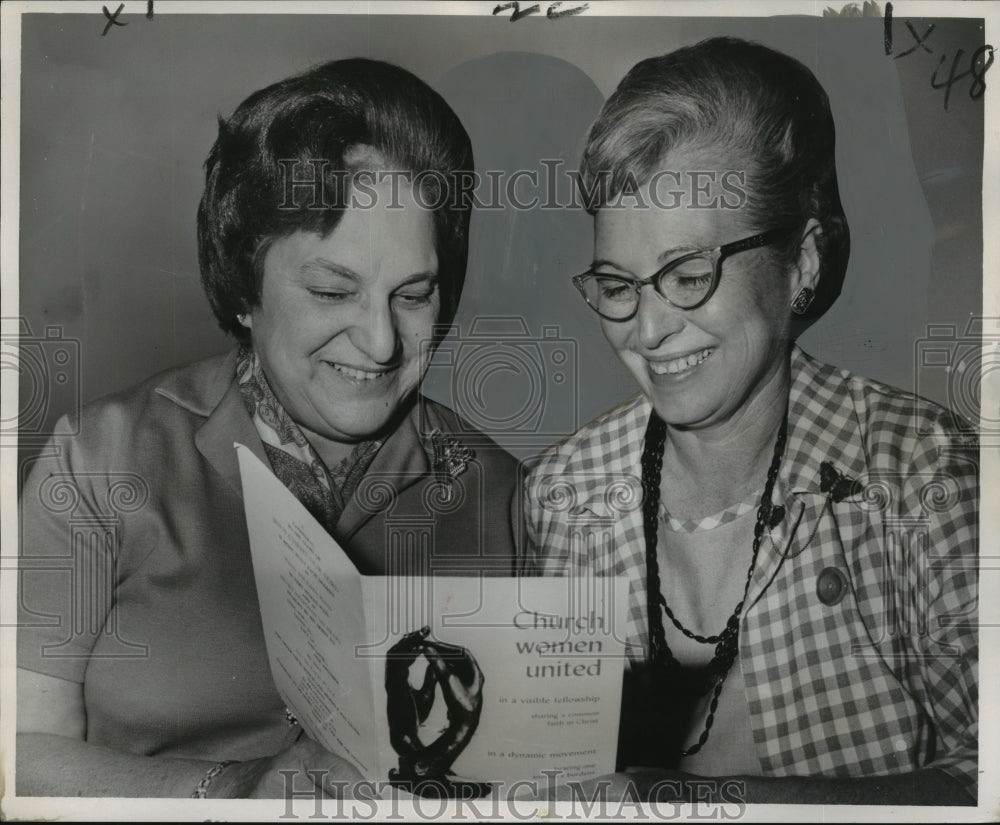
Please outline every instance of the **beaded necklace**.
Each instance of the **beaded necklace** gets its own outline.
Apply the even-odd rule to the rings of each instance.
[[[660,504],[660,483],[666,436],[666,423],[652,410],[646,432],[641,462],[643,497],[643,521],[646,549],[647,584],[651,663],[654,678],[661,688],[682,692],[688,696],[704,696],[710,689],[713,693],[704,730],[695,744],[679,753],[685,758],[699,752],[706,742],[713,724],[724,682],[737,656],[740,619],[757,560],[764,529],[779,522],[784,514],[784,508],[772,506],[771,499],[785,445],[787,429],[787,411],[779,430],[770,467],[758,507],[750,562],[743,594],[722,631],[717,635],[703,636],[692,632],[677,619],[662,595],[657,557],[657,533]],[[712,660],[705,667],[696,669],[684,668],[673,654],[665,638],[661,609],[681,633],[698,643],[716,645]]]

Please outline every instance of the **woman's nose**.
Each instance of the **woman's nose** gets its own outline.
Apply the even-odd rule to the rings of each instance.
[[[648,350],[654,350],[666,339],[680,331],[684,324],[683,311],[673,306],[660,296],[651,284],[641,288],[639,292],[639,301],[636,313],[636,320],[638,336],[642,346]]]
[[[358,347],[377,364],[389,364],[395,359],[399,346],[399,338],[396,321],[388,300],[378,300],[372,299],[355,328],[354,341]]]

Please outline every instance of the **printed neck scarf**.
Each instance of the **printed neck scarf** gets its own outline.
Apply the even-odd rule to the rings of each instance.
[[[237,355],[236,374],[245,407],[253,422],[275,475],[331,534],[342,513],[383,442],[378,440],[360,442],[336,467],[328,468],[308,440],[271,391],[256,353],[251,347],[241,346]]]

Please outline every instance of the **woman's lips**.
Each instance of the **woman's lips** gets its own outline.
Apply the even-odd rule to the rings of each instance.
[[[687,372],[697,367],[713,354],[715,348],[706,348],[681,357],[667,360],[651,360],[647,359],[650,371],[656,375],[673,375]]]

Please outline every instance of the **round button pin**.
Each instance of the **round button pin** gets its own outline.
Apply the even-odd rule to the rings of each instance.
[[[819,598],[825,605],[832,606],[840,602],[845,595],[847,584],[846,576],[838,569],[833,567],[827,567],[822,570],[817,579],[817,593]]]

